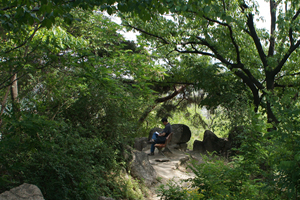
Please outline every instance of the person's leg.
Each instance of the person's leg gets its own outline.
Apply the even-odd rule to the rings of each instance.
[[[152,139],[155,140],[157,138],[157,134],[155,134],[155,131],[152,136]]]
[[[152,143],[151,146],[150,154],[153,155],[154,155],[155,148],[155,144],[157,143]]]
[[[149,142],[151,143],[155,143],[154,142],[158,136],[155,132],[154,132],[152,136],[152,137]]]

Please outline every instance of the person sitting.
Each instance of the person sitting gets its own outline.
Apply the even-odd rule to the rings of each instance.
[[[165,127],[160,133],[156,133],[158,132],[153,133],[152,138],[150,141],[152,143],[151,145],[150,154],[147,154],[151,156],[154,155],[155,145],[156,144],[161,144],[165,143],[167,137],[172,131],[171,125],[168,121],[167,118],[162,118],[161,122],[165,125]]]

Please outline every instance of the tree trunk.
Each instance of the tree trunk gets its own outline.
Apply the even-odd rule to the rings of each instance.
[[[272,106],[270,97],[273,96],[273,91],[274,87],[275,77],[272,72],[268,71],[266,73],[266,82],[268,94],[267,95],[267,113],[268,123],[270,123],[275,122],[276,124],[279,123],[278,119],[277,119],[272,110]]]
[[[20,110],[19,106],[18,91],[17,76],[16,72],[11,78],[11,93],[12,103],[13,113],[17,116],[19,114]]]

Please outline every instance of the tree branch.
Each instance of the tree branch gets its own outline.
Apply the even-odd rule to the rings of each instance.
[[[293,30],[291,26],[289,30],[290,45],[293,46],[294,45]],[[292,22],[296,20],[296,19],[300,14],[300,8],[293,17],[292,20]]]
[[[246,69],[243,64],[238,64],[241,66],[235,68],[240,68],[248,77],[256,86],[258,89],[262,89],[264,88],[262,84],[254,77],[250,71],[251,70]]]
[[[271,32],[270,38],[270,42],[268,54],[269,57],[274,55],[275,43],[275,39],[274,35],[276,26],[276,9],[277,5],[275,1],[276,0],[270,0],[270,7],[271,23],[271,29],[270,34]]]
[[[231,63],[225,59],[222,55],[220,55],[218,51],[204,39],[199,36],[196,36],[196,38],[200,40],[202,45],[207,46],[214,54],[214,56],[212,56],[220,60],[223,64],[228,65],[232,65],[232,63]]]
[[[18,46],[11,49],[3,53],[5,53],[6,54],[10,52],[23,46],[29,41],[31,41],[38,29],[39,30],[41,27],[41,25],[38,26],[37,24],[36,27],[35,26],[34,31],[23,43]]]
[[[288,87],[294,87],[297,85],[291,84],[287,85],[283,85],[275,83],[274,86],[275,87],[283,88]]]
[[[286,76],[293,76],[300,75],[300,71],[299,73],[296,73],[284,75],[278,77],[274,80],[278,80]]]
[[[179,52],[180,53],[193,53],[198,54],[205,55],[213,57],[215,57],[214,54],[213,54],[206,52],[198,51],[196,48],[194,51],[186,50],[182,51],[178,49],[175,47],[175,51]]]
[[[204,18],[212,22],[214,22],[220,24],[220,25],[228,27],[230,33],[230,37],[235,49],[237,56],[237,63],[241,63],[240,56],[239,48],[233,36],[233,34],[232,27],[227,23],[219,22],[221,21],[211,19],[205,16],[204,17]]]
[[[250,81],[251,79],[253,85],[253,82],[259,89],[263,89],[263,87],[261,83],[256,79],[254,77],[250,71],[247,69],[243,67],[245,66],[241,63],[240,56],[239,48],[233,36],[233,33],[232,28],[229,24],[221,22],[217,20],[211,19],[207,17],[204,16],[204,18],[212,22],[220,24],[220,25],[228,27],[230,33],[230,37],[233,44],[234,45],[237,56],[237,63],[239,64],[232,64],[228,62],[231,67],[231,69],[234,68],[239,68],[244,71],[245,75],[246,73]],[[208,46],[213,52],[217,52],[216,50],[212,49],[212,46]],[[219,57],[215,56],[213,57],[221,58],[221,54]],[[221,61],[223,62],[225,59],[222,58]],[[243,79],[245,82],[244,78]],[[204,53],[203,55],[205,55]]]
[[[173,98],[181,92],[187,85],[184,85],[182,86],[178,89],[176,90],[175,88],[175,91],[170,95],[163,98],[159,98],[155,100],[155,103],[159,103],[164,102]],[[148,115],[156,106],[157,105],[152,105],[148,106],[142,115],[139,119],[139,123],[141,123],[145,120]]]
[[[283,58],[279,63],[275,69],[273,70],[273,74],[275,75],[280,72],[280,71],[282,68],[284,64],[292,53],[300,46],[300,38],[295,45],[291,46],[287,53],[285,54]]]
[[[189,85],[184,85],[182,86],[178,89],[175,88],[175,91],[171,94],[165,97],[156,99],[155,102],[158,103],[164,102],[173,98],[176,96],[188,86]]]
[[[253,99],[255,107],[256,112],[258,109],[259,104],[260,106],[260,100],[258,90],[255,86],[255,85],[250,79],[250,78],[246,76],[243,72],[239,71],[235,71],[234,73],[243,80],[243,81],[247,86],[248,84],[248,86],[252,92],[253,96],[254,99]]]
[[[155,35],[139,28],[133,26],[129,24],[125,25],[127,26],[143,33],[150,36],[155,37],[163,41],[164,44],[169,44],[169,42],[164,38],[160,36]]]
[[[247,15],[247,24],[250,30],[250,35],[253,39],[257,50],[259,54],[261,60],[263,64],[264,68],[266,68],[268,64],[267,65],[267,61],[266,56],[264,52],[259,38],[256,32],[253,21],[253,16],[251,13]]]

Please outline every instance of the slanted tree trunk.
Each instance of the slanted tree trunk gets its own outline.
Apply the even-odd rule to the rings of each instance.
[[[12,103],[13,113],[16,115],[14,116],[18,116],[20,112],[19,102],[18,95],[18,88],[17,79],[17,75],[16,73],[12,75],[11,80],[11,93]]]

